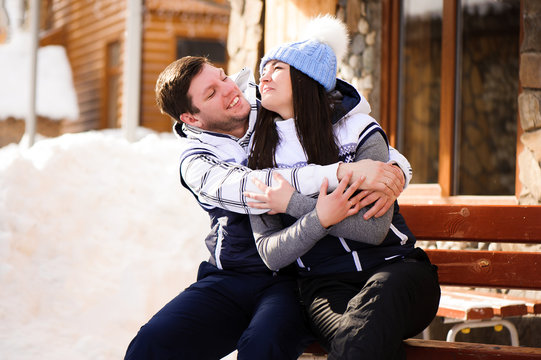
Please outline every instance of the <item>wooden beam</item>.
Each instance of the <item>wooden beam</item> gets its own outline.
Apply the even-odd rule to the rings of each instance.
[[[539,243],[541,239],[541,206],[497,205],[402,205],[399,210],[406,220],[408,225],[418,240],[484,241],[493,242],[520,243]]]
[[[541,348],[518,347],[456,342],[449,342],[434,340],[409,339],[405,341],[407,358],[419,360],[431,360],[435,359],[442,360],[470,359],[481,360],[537,360],[541,359]]]
[[[441,83],[440,117],[439,172],[439,177],[438,181],[441,187],[441,196],[445,197],[452,195],[454,156],[454,135],[455,113],[456,70],[457,24],[457,0],[443,0],[442,46]]]
[[[507,252],[472,250],[441,250],[427,249],[426,251],[432,263],[438,267],[439,280],[441,284],[449,285],[475,287],[529,289],[536,290],[541,289],[541,252]]]

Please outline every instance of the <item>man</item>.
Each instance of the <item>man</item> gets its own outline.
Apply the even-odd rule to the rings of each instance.
[[[190,190],[211,218],[211,231],[205,241],[211,255],[209,260],[201,264],[196,282],[165,306],[141,329],[128,348],[125,359],[218,359],[237,349],[239,359],[296,359],[313,338],[305,327],[296,292],[296,281],[287,268],[274,273],[266,267],[257,252],[247,214],[265,211],[247,208],[244,191],[258,191],[252,180],[256,178],[272,186],[273,170],[253,171],[245,167],[251,134],[257,113],[256,87],[250,72],[245,70],[238,74],[234,81],[221,70],[211,65],[204,57],[185,57],[169,65],[160,75],[156,85],[157,102],[161,111],[171,116],[176,122],[174,129],[182,142],[180,171],[182,184]],[[299,192],[307,195],[318,194],[322,179],[327,178],[332,190],[347,173],[353,172],[355,178],[367,176],[362,187],[373,192],[364,201],[379,199],[369,215],[377,215],[388,208],[402,189],[404,179],[401,170],[392,165],[367,160],[356,164],[340,164],[276,170],[293,184]],[[411,170],[406,160],[398,154],[397,161],[402,162],[408,182]]]

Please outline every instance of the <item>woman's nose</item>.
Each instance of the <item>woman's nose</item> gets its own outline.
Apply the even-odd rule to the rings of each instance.
[[[270,77],[270,75],[268,71],[266,72],[265,73],[261,75],[260,79],[260,83],[263,82],[269,81]]]

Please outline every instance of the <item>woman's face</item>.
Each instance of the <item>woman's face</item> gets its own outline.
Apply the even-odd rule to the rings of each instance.
[[[277,113],[284,119],[288,119],[293,117],[293,106],[292,89],[290,73],[290,65],[281,61],[271,60],[265,64],[261,76],[259,85],[261,96],[261,102],[263,107],[269,110]]]

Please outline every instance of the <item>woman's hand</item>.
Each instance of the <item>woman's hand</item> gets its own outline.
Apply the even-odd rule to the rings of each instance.
[[[262,193],[244,192],[245,197],[259,201],[246,203],[249,207],[261,209],[270,209],[269,214],[285,213],[291,197],[295,190],[283,176],[274,171],[273,176],[278,186],[270,187],[259,180],[254,178],[253,181],[256,186],[262,191]]]
[[[359,178],[350,186],[346,189],[347,186],[352,176],[352,172],[348,172],[342,179],[336,189],[331,193],[327,195],[328,180],[325,178],[320,189],[320,192],[316,206],[316,211],[319,219],[322,226],[326,228],[338,223],[347,217],[356,214],[361,208],[358,197],[351,198],[355,192],[361,185],[364,180],[364,177]]]

